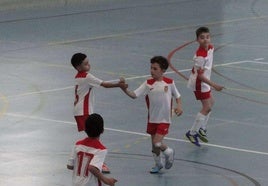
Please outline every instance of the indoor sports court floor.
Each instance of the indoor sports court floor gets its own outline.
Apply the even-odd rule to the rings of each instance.
[[[192,65],[192,57],[197,46],[194,31],[200,26],[208,26],[212,34],[212,41],[215,47],[213,80],[227,87],[222,93],[213,92],[216,102],[208,125],[209,144],[202,144],[201,148],[196,147],[185,140],[184,135],[193,123],[194,118],[200,107],[200,103],[195,100],[191,91],[187,89],[185,80],[170,69],[166,76],[173,77],[182,96],[184,113],[181,117],[175,117],[165,142],[176,150],[174,166],[169,170],[163,170],[160,174],[152,175],[147,173],[154,163],[151,154],[150,137],[145,133],[146,119],[146,110],[144,98],[132,100],[117,89],[98,88],[96,99],[96,111],[104,117],[106,129],[101,139],[109,150],[106,162],[112,171],[110,175],[118,179],[117,186],[268,186],[268,142],[267,138],[268,128],[268,33],[268,2],[264,0],[102,0],[95,1],[91,0],[85,2],[76,0],[43,7],[38,6],[25,8],[18,6],[14,9],[0,10],[0,77],[1,81],[0,96],[0,159],[0,186],[70,186],[72,172],[66,169],[66,163],[72,146],[76,140],[83,138],[85,134],[77,132],[72,113],[73,99],[74,101],[73,79],[76,72],[70,65],[70,58],[76,51],[88,54],[92,67],[92,73],[98,77],[108,81],[116,81],[121,76],[126,78],[130,89],[134,89],[149,76],[149,59],[155,55],[170,56],[171,63],[182,73],[187,76]]]

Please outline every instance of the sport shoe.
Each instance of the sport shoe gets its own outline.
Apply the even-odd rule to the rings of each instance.
[[[186,134],[187,139],[192,143],[199,147],[201,146],[199,143],[198,138],[198,134],[191,135],[189,130]]]
[[[198,132],[198,136],[200,139],[201,140],[206,143],[208,142],[207,135],[206,134],[206,130],[205,130],[202,128],[200,128]]]
[[[174,161],[175,151],[174,150],[170,148],[170,151],[168,155],[165,155],[165,169],[170,169],[172,166]]]
[[[155,167],[152,167],[150,171],[151,175],[152,174],[160,173],[159,172],[163,167],[163,165],[161,164],[159,165],[155,165]]]
[[[103,163],[102,168],[102,173],[107,174],[111,173],[110,172],[109,168],[108,167],[105,163]]]

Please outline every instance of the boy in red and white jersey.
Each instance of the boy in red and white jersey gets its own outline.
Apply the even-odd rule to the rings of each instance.
[[[94,91],[95,87],[99,87],[101,86],[106,88],[110,88],[126,86],[121,80],[119,82],[115,83],[110,82],[106,82],[100,79],[89,73],[89,72],[91,68],[89,61],[89,60],[85,54],[81,53],[75,53],[72,57],[71,59],[71,63],[73,67],[77,70],[77,73],[75,77],[75,92],[74,111],[74,115],[77,125],[78,130],[79,132],[84,131],[85,127],[85,122],[87,118],[90,114],[94,113]],[[106,164],[104,164],[103,167],[103,173],[110,173],[110,171]]]
[[[107,177],[102,174],[100,170],[101,170],[104,161],[107,153],[107,149],[99,140],[100,135],[103,133],[104,129],[103,118],[98,114],[94,113],[89,115],[86,121],[85,128],[85,132],[87,133],[88,137],[79,141],[77,141],[70,155],[67,166],[68,169],[73,170],[73,186],[101,186],[102,182],[110,186],[114,186],[117,181],[116,179]]]
[[[120,81],[116,83],[106,82],[100,79],[89,73],[89,72],[91,68],[89,61],[89,60],[85,54],[81,53],[77,53],[72,56],[71,61],[72,66],[78,71],[75,77],[75,91],[74,112],[74,116],[77,123],[77,127],[79,132],[84,130],[84,126],[86,118],[91,114],[94,113],[94,89],[95,87],[99,87],[101,86],[107,88],[112,88],[116,87],[125,86],[125,84]]]
[[[210,33],[208,27],[201,27],[196,30],[196,39],[199,44],[199,47],[196,52],[193,59],[195,64],[194,65],[190,76],[188,82],[187,86],[193,90],[195,95],[196,99],[201,101],[202,105],[202,109],[200,111],[197,115],[194,123],[191,128],[186,134],[186,136],[189,140],[191,142],[197,146],[200,146],[198,138],[199,138],[204,142],[208,142],[206,132],[206,128],[207,124],[211,111],[214,101],[211,91],[211,86],[217,91],[221,91],[224,87],[210,80],[213,62],[213,56],[214,48],[211,43]]]
[[[142,95],[146,95],[145,97],[148,110],[148,114],[147,133],[151,135],[152,149],[153,156],[155,161],[155,165],[150,171],[150,173],[158,173],[163,167],[163,165],[160,154],[163,153],[165,157],[165,168],[169,170],[172,166],[174,159],[174,150],[163,143],[164,137],[168,134],[168,130],[170,126],[171,121],[173,98],[177,99],[176,100],[176,106],[174,110],[177,115],[181,115],[183,111],[182,111],[180,94],[177,89],[173,80],[164,76],[164,74],[167,69],[169,65],[167,59],[161,56],[156,56],[151,59],[151,74],[152,78],[148,79],[138,87],[135,91],[131,91],[126,88],[121,89],[130,97],[134,99]]]

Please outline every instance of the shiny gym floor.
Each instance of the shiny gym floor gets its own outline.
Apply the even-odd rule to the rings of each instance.
[[[182,97],[184,113],[181,117],[173,117],[173,122],[165,142],[176,151],[174,166],[169,170],[162,170],[160,174],[152,175],[148,172],[154,163],[151,153],[150,137],[145,133],[146,125],[146,105],[143,97],[133,100],[128,97],[119,89],[97,88],[96,93],[96,111],[104,117],[105,131],[101,138],[103,142],[109,150],[106,161],[111,170],[109,175],[118,179],[117,186],[268,186],[268,142],[267,138],[268,128],[268,43],[268,2],[263,0],[114,0],[83,1],[74,0],[39,6],[19,6],[0,10],[0,75],[1,79],[0,98],[0,186],[71,186],[72,172],[66,169],[66,163],[72,146],[76,140],[86,137],[84,133],[78,133],[72,112],[74,96],[74,79],[75,71],[70,64],[70,57],[77,52],[87,53],[92,66],[91,73],[106,81],[117,81],[120,76],[125,77],[131,90],[137,88],[149,76],[150,58],[156,55],[168,56],[173,66],[187,77],[192,64],[192,58],[197,46],[195,39],[195,29],[203,25],[209,27],[212,35],[212,41],[215,47],[213,80],[227,88],[222,92],[212,92],[216,100],[208,126],[209,143],[196,147],[185,139],[184,135],[191,126],[197,113],[202,106],[196,101],[191,90],[187,89],[185,80],[170,68],[166,75],[174,79]]]

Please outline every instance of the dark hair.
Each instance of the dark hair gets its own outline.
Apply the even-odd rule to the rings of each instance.
[[[210,33],[209,28],[205,27],[199,27],[196,31],[196,38],[197,38],[203,33],[209,33],[209,31]]]
[[[165,57],[161,56],[156,56],[152,58],[151,57],[150,63],[151,61],[151,64],[155,63],[159,64],[160,68],[164,70],[168,70],[167,69],[169,65],[168,61]]]
[[[89,115],[87,119],[86,118],[85,127],[85,131],[89,137],[95,138],[100,136],[101,132],[102,134],[104,130],[104,123],[103,119],[99,114],[95,113],[94,113],[90,115]]]
[[[74,68],[75,68],[80,65],[81,65],[84,60],[87,56],[85,54],[81,53],[76,53],[72,56],[71,61],[71,63]]]

